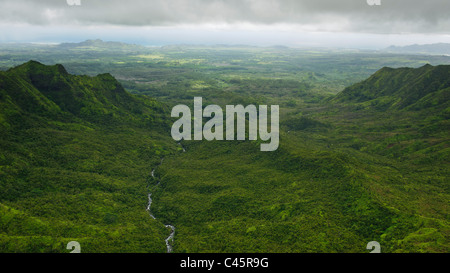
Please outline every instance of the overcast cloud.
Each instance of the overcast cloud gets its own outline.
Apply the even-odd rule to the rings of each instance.
[[[242,40],[251,36],[262,41],[264,33],[270,33],[281,39],[296,42],[290,37],[303,35],[303,41],[316,37],[304,33],[342,33],[346,35],[358,33],[374,40],[381,36],[366,36],[370,35],[386,35],[418,36],[422,37],[418,43],[427,40],[449,42],[450,38],[450,0],[381,0],[381,6],[369,6],[366,0],[81,0],[81,6],[69,6],[66,0],[0,0],[0,41],[54,41],[67,39],[64,33],[76,33],[81,38],[105,37],[106,33],[116,33],[114,40],[119,40],[130,33],[141,34],[149,36],[159,34],[161,39],[173,39],[168,35],[176,35],[189,32],[202,37],[213,36],[222,37],[235,36]],[[222,36],[212,31],[225,31]],[[318,42],[327,43],[320,38]]]
[[[341,31],[379,33],[450,33],[450,0],[381,0],[381,6],[369,6],[365,0],[149,0],[81,0],[81,6],[69,6],[66,0],[0,0],[0,23],[26,23],[36,25],[119,25],[142,26],[163,26],[209,24],[240,24],[244,23],[257,25],[278,24],[292,24],[302,28],[319,31]]]

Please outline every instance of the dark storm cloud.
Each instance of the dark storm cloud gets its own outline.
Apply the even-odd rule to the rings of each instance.
[[[450,0],[381,0],[381,6],[369,6],[365,0],[228,0],[81,0],[81,6],[69,6],[66,0],[46,0],[42,1],[22,0],[0,0],[0,23],[26,23],[36,25],[114,25],[137,26],[167,26],[184,24],[188,25],[205,24],[236,24],[245,23],[261,25],[280,24],[291,24],[308,27],[315,30],[337,30],[354,32],[397,33],[407,32],[414,33],[450,33]]]

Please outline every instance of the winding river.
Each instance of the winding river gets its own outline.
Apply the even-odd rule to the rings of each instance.
[[[165,227],[171,229],[171,232],[169,236],[165,240],[166,245],[167,249],[167,253],[171,253],[173,250],[171,243],[174,239],[175,232],[175,228],[174,226],[169,224],[165,224]],[[152,194],[151,191],[148,195],[148,203],[146,211],[147,210],[148,211],[151,218],[156,219],[156,217],[152,214],[151,210],[152,198]],[[160,164],[154,168],[151,172],[151,176],[156,180],[157,180],[157,185],[156,183],[155,187],[160,185],[161,181],[160,179],[155,176],[155,172],[158,167],[163,163],[164,159],[165,158],[162,158]],[[185,152],[186,152],[185,148],[183,147],[181,143],[177,143],[182,147],[184,153]]]

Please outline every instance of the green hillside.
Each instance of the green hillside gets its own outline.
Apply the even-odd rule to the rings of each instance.
[[[151,99],[128,94],[112,76],[104,74],[93,77],[69,75],[61,65],[47,66],[31,61],[0,74],[0,147],[0,252],[66,252],[65,245],[73,239],[81,243],[83,252],[165,252],[164,240],[168,232],[161,223],[149,220],[148,214],[145,210],[147,199],[147,186],[152,166],[158,162],[161,155],[173,152],[176,147],[168,136],[167,107]]]
[[[386,67],[378,71],[366,80],[348,87],[336,97],[336,101],[362,102],[366,102],[380,110],[384,110],[390,108],[400,109],[407,108],[414,110],[420,110],[426,108],[432,108],[439,107],[441,110],[449,107],[450,81],[450,65],[442,65],[436,66],[426,65],[417,69],[411,68],[402,68],[394,69]]]

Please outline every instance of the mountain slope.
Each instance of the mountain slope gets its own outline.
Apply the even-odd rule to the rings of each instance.
[[[414,110],[418,110],[426,108],[444,109],[449,106],[450,82],[450,66],[446,65],[434,66],[426,65],[419,68],[402,68],[394,69],[385,67],[378,71],[366,80],[351,86],[343,90],[334,100],[341,102],[347,102],[366,103],[378,109],[383,110],[390,108],[397,109],[408,108]]]
[[[17,108],[24,112],[37,115],[74,117],[93,122],[104,122],[108,120],[117,122],[124,121],[137,120],[137,112],[143,118],[153,119],[157,116],[164,117],[161,113],[163,106],[149,99],[143,100],[126,92],[120,84],[109,74],[101,74],[95,77],[69,75],[62,65],[46,66],[34,61],[30,61],[0,74],[0,90],[3,102],[7,108]]]
[[[79,241],[84,252],[166,252],[165,239],[169,233],[161,222],[152,221],[145,209],[147,200],[147,185],[151,170],[160,160],[162,155],[174,152],[177,147],[170,137],[166,120],[167,110],[166,106],[152,99],[128,94],[112,76],[104,74],[93,77],[69,75],[61,65],[48,66],[31,61],[0,74],[0,252],[68,252],[65,247],[70,240]]]

